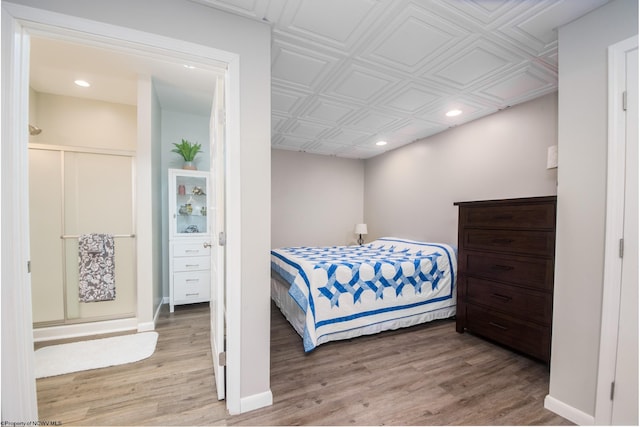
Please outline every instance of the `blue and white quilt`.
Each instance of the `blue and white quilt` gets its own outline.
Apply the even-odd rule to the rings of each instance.
[[[446,244],[421,242],[394,238],[382,238],[362,246],[309,247],[292,247],[271,250],[271,267],[290,285],[289,294],[306,315],[303,338],[305,352],[324,342],[408,326],[432,320],[451,317],[455,314],[456,296],[455,288],[457,261],[454,248]]]

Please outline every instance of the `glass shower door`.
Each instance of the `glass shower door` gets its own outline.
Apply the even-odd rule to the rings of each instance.
[[[50,150],[29,149],[29,158],[30,240],[31,279],[33,320],[34,324],[58,323],[64,321],[65,315],[63,257],[63,243],[60,238],[62,234],[62,199],[63,195],[62,178],[63,152]]]
[[[67,291],[67,319],[78,319],[112,317],[125,317],[135,315],[136,293],[136,283],[134,226],[132,157],[89,153],[68,152],[65,156],[64,188],[65,200],[64,218],[65,268]],[[116,298],[114,300],[83,303],[79,301],[79,253],[78,236],[90,233],[110,234],[114,236],[114,253]]]
[[[29,149],[30,165],[30,218],[33,321],[36,326],[42,326],[132,317],[136,314],[136,261],[134,220],[133,155],[123,155],[74,151],[61,148]],[[95,302],[79,302],[79,236],[90,233],[110,234],[114,236],[114,247],[115,299]]]

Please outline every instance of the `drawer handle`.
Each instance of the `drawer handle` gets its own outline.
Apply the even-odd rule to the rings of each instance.
[[[199,253],[199,249],[188,249],[184,251],[186,252],[184,253]]]
[[[490,325],[497,328],[505,331],[509,329],[508,328],[504,326],[494,322],[489,322],[489,326]]]
[[[496,264],[491,267],[491,269],[501,271],[509,271],[514,269],[514,267],[513,266],[501,265]]]
[[[187,293],[186,295],[187,297],[192,296],[197,296],[200,294],[198,293]]]
[[[513,219],[513,215],[507,214],[501,214],[503,215],[498,215],[494,216],[494,219],[499,220],[509,220]]]
[[[186,279],[186,282],[199,282],[199,279]]]
[[[185,267],[188,268],[195,268],[199,267],[199,264],[186,264]]]
[[[501,300],[506,302],[510,302],[512,299],[512,297],[507,296],[495,293],[492,294],[493,297]]]
[[[508,238],[496,238],[492,240],[492,243],[505,244],[509,244],[514,242],[514,239]]]

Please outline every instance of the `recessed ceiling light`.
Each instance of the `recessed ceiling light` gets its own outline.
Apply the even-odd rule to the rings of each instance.
[[[377,147],[378,146],[382,146],[387,145],[387,142],[385,141],[380,141],[376,142]]]
[[[74,83],[79,86],[82,87],[90,87],[90,83],[84,80],[75,80]]]
[[[184,68],[190,69],[194,69],[197,67],[190,65],[184,64]]]
[[[446,116],[451,117],[457,116],[461,114],[462,112],[462,111],[458,109],[454,109],[449,111],[446,113]]]

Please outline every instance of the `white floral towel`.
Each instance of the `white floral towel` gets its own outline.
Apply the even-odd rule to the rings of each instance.
[[[93,234],[84,234],[79,237],[79,298],[80,302],[86,302],[109,301],[115,299],[115,287],[114,240],[113,235],[92,233]]]

